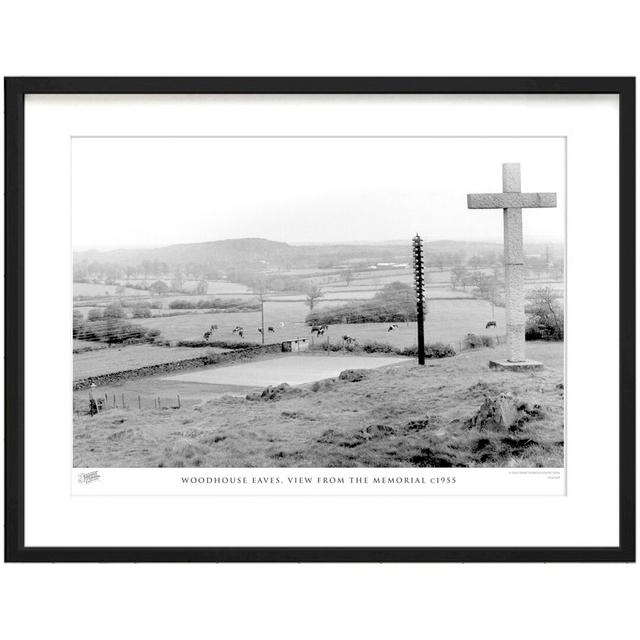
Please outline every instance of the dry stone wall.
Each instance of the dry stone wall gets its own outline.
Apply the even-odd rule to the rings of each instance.
[[[203,356],[166,363],[152,365],[95,376],[77,379],[73,383],[73,391],[89,388],[92,383],[99,386],[116,384],[128,380],[143,377],[208,366],[253,359],[266,354],[279,353],[283,350],[281,344],[277,343],[241,350],[237,350]]]

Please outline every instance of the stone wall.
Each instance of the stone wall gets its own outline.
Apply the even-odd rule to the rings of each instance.
[[[208,366],[253,359],[265,354],[281,353],[282,347],[280,343],[276,343],[242,350],[237,350],[186,359],[173,362],[158,364],[91,377],[77,379],[73,381],[73,390],[80,390],[88,388],[93,382],[98,386],[115,384],[132,379],[161,374],[166,374],[178,371]]]

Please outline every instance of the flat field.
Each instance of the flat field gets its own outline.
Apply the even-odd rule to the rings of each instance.
[[[117,287],[116,285],[110,285],[73,282],[73,297],[77,296],[106,297],[115,296]],[[146,292],[136,289],[125,287],[123,296],[139,296]]]
[[[160,364],[193,358],[210,353],[217,353],[224,352],[224,349],[210,348],[190,348],[164,347],[148,345],[130,345],[132,346],[114,347],[74,354],[73,359],[73,375],[75,379],[97,376],[151,365]]]
[[[186,407],[139,410],[135,407],[110,409],[95,417],[83,416],[74,419],[74,467],[421,467],[477,466],[512,467],[562,467],[564,462],[564,434],[563,343],[527,343],[528,355],[546,365],[542,371],[518,373],[489,370],[488,359],[505,357],[504,347],[466,352],[455,357],[429,361],[423,368],[412,362],[396,364],[365,372],[362,380],[352,382],[335,379],[288,388],[271,399],[247,399],[241,386],[230,395],[214,385],[200,385],[218,391],[214,398]],[[532,410],[529,416],[513,430],[468,426],[487,397],[494,398],[508,393]]]
[[[497,329],[485,329],[487,321],[492,319],[491,303],[483,300],[470,299],[466,300],[433,300],[428,303],[428,312],[425,323],[426,342],[443,342],[458,345],[467,333],[502,334],[504,330],[504,309],[495,307],[495,319],[499,325]],[[219,328],[213,339],[237,339],[231,332],[236,325],[245,327],[244,339],[250,342],[259,342],[261,321],[260,312],[242,312],[237,313],[212,313],[184,314],[179,316],[150,318],[131,321],[149,328],[158,328],[166,340],[199,340],[211,324],[217,324]],[[310,327],[303,322],[309,310],[303,301],[289,301],[283,302],[265,302],[265,327],[273,326],[276,332],[265,335],[265,343],[274,343],[299,337],[310,337]],[[342,335],[348,335],[362,342],[372,340],[387,342],[395,346],[411,346],[417,342],[415,323],[399,323],[399,330],[389,332],[389,323],[333,324],[322,340],[326,340],[327,334],[333,343],[340,342]]]

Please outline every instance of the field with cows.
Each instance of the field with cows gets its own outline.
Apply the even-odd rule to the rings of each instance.
[[[239,416],[252,416],[260,406],[245,399],[282,383],[302,389],[337,379],[345,369],[406,372],[409,387],[420,380],[413,370],[417,337],[413,275],[406,246],[294,248],[266,241],[246,240],[232,256],[211,252],[220,262],[201,265],[185,261],[177,265],[148,260],[120,264],[77,256],[74,266],[73,397],[77,465],[100,464],[87,429],[90,424],[110,425],[108,416],[126,412],[121,421],[133,424],[128,412],[139,412],[142,421],[167,416],[164,426],[185,424],[181,412],[198,410],[204,404],[215,414],[215,407],[239,409]],[[505,330],[505,316],[501,293],[503,269],[494,246],[464,248],[427,261],[425,340],[435,363],[476,348],[499,347]],[[543,311],[547,306],[562,317],[563,281],[556,252],[555,265],[547,251],[545,264],[527,272],[526,287]],[[104,464],[188,466],[190,456],[162,457],[163,445],[148,448],[148,457],[136,458],[137,446],[122,459],[105,431]],[[303,393],[290,398],[295,410],[275,429],[285,443],[284,431],[306,413],[303,404],[322,402],[332,420],[346,427],[345,415],[333,415],[326,403],[339,396]],[[383,387],[390,373],[368,373],[369,394],[385,394]],[[338,442],[330,458],[318,457],[317,463],[349,465]],[[199,457],[201,463],[233,465],[227,454]],[[251,465],[266,462],[260,456],[239,461]],[[557,364],[562,342],[549,351]],[[444,393],[454,404],[460,397]],[[380,466],[390,465],[393,459],[386,457]],[[299,349],[308,353],[291,354]]]

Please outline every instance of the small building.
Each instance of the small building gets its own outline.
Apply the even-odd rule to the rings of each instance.
[[[282,341],[282,352],[301,352],[309,350],[309,340],[306,338],[299,338],[294,340]]]

